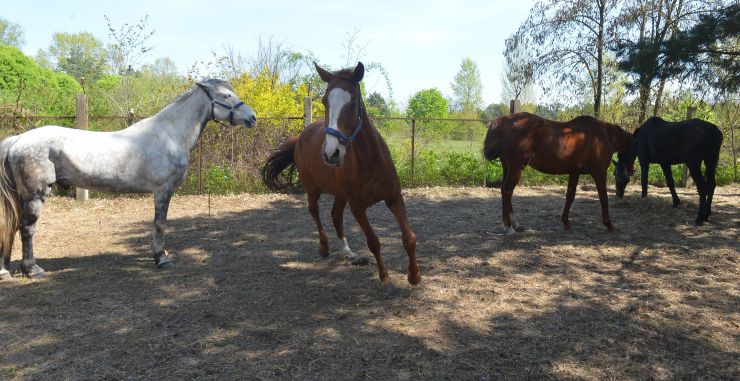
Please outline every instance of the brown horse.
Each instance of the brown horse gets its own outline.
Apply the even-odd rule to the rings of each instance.
[[[511,215],[513,211],[511,200],[515,186],[520,179],[522,170],[528,165],[539,171],[549,174],[569,174],[565,205],[561,217],[565,229],[570,229],[569,210],[574,198],[580,174],[589,174],[594,180],[601,205],[603,223],[612,232],[614,228],[609,218],[606,185],[607,169],[614,152],[624,153],[632,148],[632,136],[618,126],[606,123],[589,116],[580,116],[568,122],[551,121],[529,113],[518,113],[496,119],[491,124],[484,141],[484,157],[488,160],[500,159],[503,167],[502,204],[502,220],[508,235],[513,234],[518,228]],[[634,172],[633,166],[626,171]]]
[[[297,139],[290,139],[269,157],[262,170],[262,178],[268,188],[277,191],[285,191],[293,187],[291,173],[296,168],[307,195],[309,211],[315,221],[319,236],[319,253],[326,258],[330,253],[327,235],[320,220],[318,201],[322,193],[333,194],[334,200],[331,215],[336,232],[343,248],[340,252],[350,258],[359,258],[350,249],[344,234],[343,219],[344,208],[348,203],[352,213],[366,236],[368,246],[376,260],[384,293],[387,297],[396,291],[390,280],[380,252],[380,243],[367,218],[366,208],[380,201],[384,201],[395,217],[401,229],[403,245],[409,257],[408,280],[411,284],[419,284],[421,277],[415,256],[416,238],[408,223],[399,180],[388,147],[366,114],[361,94],[360,83],[364,74],[364,67],[361,62],[353,69],[347,69],[332,73],[315,65],[320,78],[328,85],[322,101],[325,107],[325,120],[316,122],[308,126]],[[290,167],[287,178],[281,179],[281,174]]]

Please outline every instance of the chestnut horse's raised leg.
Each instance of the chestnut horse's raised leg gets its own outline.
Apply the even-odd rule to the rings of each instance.
[[[304,186],[307,194],[308,205],[309,211],[315,222],[318,231],[320,244],[320,248],[319,252],[322,257],[325,258],[329,256],[329,249],[328,238],[320,219],[318,202],[320,195],[319,191],[308,186]]]
[[[504,177],[501,190],[502,198],[502,221],[507,235],[513,235],[516,231],[516,226],[512,218],[513,209],[512,202],[512,197],[514,189],[521,177],[521,173],[524,167],[501,163],[505,166],[504,173]]]
[[[576,173],[577,174],[571,174],[569,175],[567,191],[566,195],[566,199],[563,211],[561,217],[561,221],[563,224],[565,229],[570,230],[571,226],[569,222],[569,211],[572,204],[575,196],[576,190],[580,175]]]
[[[420,271],[416,262],[416,256],[415,252],[416,248],[416,235],[412,230],[408,222],[406,212],[405,203],[401,194],[399,193],[396,197],[388,200],[386,200],[386,205],[395,216],[401,230],[403,245],[407,253],[409,259],[408,272],[407,278],[409,283],[415,285],[419,283],[421,279]]]
[[[598,171],[594,173],[591,173],[591,175],[594,180],[597,190],[601,206],[602,216],[602,220],[603,224],[607,227],[608,231],[613,232],[615,228],[611,222],[608,209],[608,198],[606,188],[606,168],[602,171]]]
[[[380,250],[380,243],[378,238],[371,226],[366,215],[366,206],[358,205],[361,203],[354,203],[350,200],[350,210],[366,236],[367,246],[375,257],[378,268],[380,280],[382,281],[383,292],[385,296],[391,296],[396,292],[395,287],[392,283],[386,270]]]

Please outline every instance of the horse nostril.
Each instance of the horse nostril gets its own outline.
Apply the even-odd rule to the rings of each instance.
[[[335,160],[339,158],[339,154],[340,154],[339,150],[337,148],[331,158]]]
[[[251,118],[252,123],[255,123],[257,119],[255,115],[252,115]]]

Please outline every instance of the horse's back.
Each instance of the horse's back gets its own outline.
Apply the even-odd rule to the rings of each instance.
[[[722,134],[718,127],[712,123],[697,118],[675,122],[670,122],[658,117],[650,117],[636,132],[636,138],[638,146],[638,155],[642,155],[650,162],[669,164],[678,164],[690,159],[700,159],[717,154],[722,141]]]

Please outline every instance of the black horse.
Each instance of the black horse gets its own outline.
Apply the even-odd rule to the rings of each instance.
[[[618,197],[622,197],[626,186],[630,179],[630,174],[625,170],[633,165],[637,156],[641,170],[642,197],[647,197],[648,174],[650,162],[660,164],[672,196],[674,208],[679,205],[680,201],[676,193],[671,168],[672,164],[686,163],[699,195],[699,206],[698,215],[695,221],[698,226],[708,219],[711,212],[712,197],[716,186],[715,177],[723,136],[717,125],[698,119],[692,119],[679,122],[668,122],[658,117],[652,117],[634,132],[634,146],[632,151],[618,156],[614,172]],[[701,167],[702,160],[706,168],[706,176],[702,176]]]

